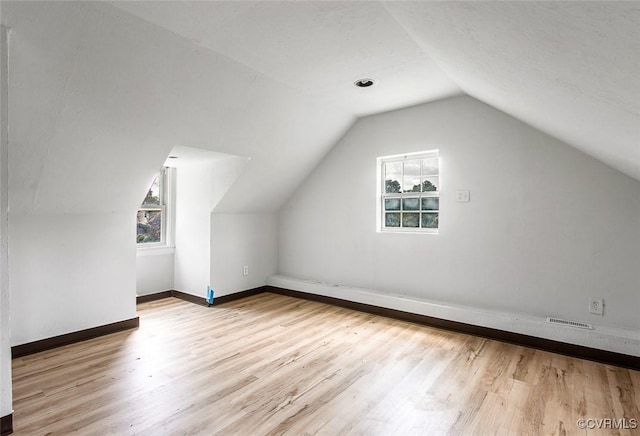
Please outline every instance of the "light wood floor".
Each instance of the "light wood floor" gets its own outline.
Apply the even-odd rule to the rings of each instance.
[[[640,372],[577,359],[279,295],[263,294],[212,308],[203,307],[171,298],[138,306],[141,323],[139,330],[115,334],[14,360],[14,425],[17,435],[60,434],[174,435],[195,434],[264,435],[268,434],[455,435],[555,435],[640,434],[640,430],[579,430],[578,418],[640,419]]]

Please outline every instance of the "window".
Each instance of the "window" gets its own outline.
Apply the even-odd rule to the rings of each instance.
[[[438,149],[424,152],[382,157],[378,158],[378,231],[393,232],[407,232],[438,233],[439,219],[439,194],[440,182]]]
[[[168,184],[169,169],[165,167],[155,177],[137,213],[137,231],[136,240],[138,244],[160,245],[166,243],[167,221]]]

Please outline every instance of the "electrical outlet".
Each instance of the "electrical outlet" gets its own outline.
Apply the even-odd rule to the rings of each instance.
[[[456,193],[456,201],[459,202],[469,202],[470,200],[470,191],[468,190],[457,190]]]
[[[599,298],[590,298],[589,303],[589,312],[593,314],[602,315],[603,315],[603,309],[604,303],[603,299]]]
[[[249,267],[245,265],[244,267],[243,265],[243,272],[242,270],[243,276],[247,276],[249,273]]]

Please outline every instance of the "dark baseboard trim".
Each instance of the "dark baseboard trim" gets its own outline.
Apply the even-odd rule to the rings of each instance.
[[[12,414],[10,414],[0,418],[0,436],[3,436],[8,435],[13,433],[13,418]]]
[[[139,296],[136,297],[136,304],[139,304],[158,300],[170,297],[172,296],[172,290],[168,290],[160,292],[151,294],[150,294]]]
[[[202,306],[207,307],[209,306],[204,296],[198,296],[176,290],[171,290],[171,296],[182,300]]]
[[[105,335],[131,329],[139,328],[139,317],[135,317],[130,319],[79,331],[61,335],[36,341],[11,347],[12,357],[13,359],[48,350],[62,346],[75,343]]]
[[[136,304],[140,304],[159,300],[167,298],[173,297],[189,302],[203,306],[208,306],[205,298],[197,296],[187,293],[181,291],[173,290],[167,290],[156,293],[139,296],[136,297]]]
[[[265,285],[260,287],[251,289],[235,293],[214,298],[214,306],[245,298],[263,293],[267,291]]]
[[[486,338],[570,356],[640,371],[640,357],[556,341],[491,328],[478,326],[422,315],[330,297],[269,286],[265,286],[265,291],[274,293],[323,303],[400,320],[408,321],[424,325]]]
[[[206,298],[176,290],[168,290],[157,293],[140,296],[136,297],[136,303],[139,304],[171,297],[173,297],[196,304],[207,307],[212,306],[207,303]],[[266,292],[265,289],[265,285],[260,287],[251,289],[223,296],[215,297],[213,306],[215,306],[244,298]]]

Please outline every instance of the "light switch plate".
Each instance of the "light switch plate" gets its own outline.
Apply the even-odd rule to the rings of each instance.
[[[456,201],[459,202],[469,202],[470,200],[470,191],[468,190],[457,190],[456,193]]]

